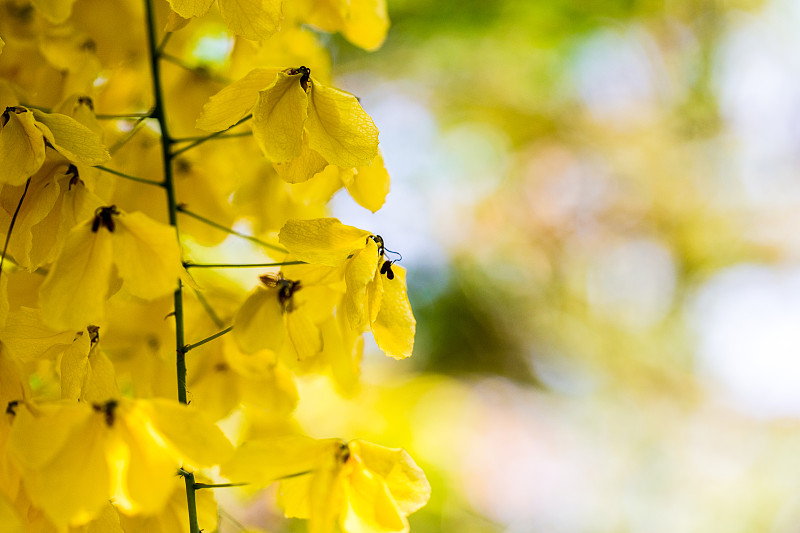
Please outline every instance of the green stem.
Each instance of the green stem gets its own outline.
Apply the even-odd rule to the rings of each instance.
[[[268,243],[252,236],[244,234],[220,224],[188,210],[182,206],[178,206],[177,210],[181,213],[222,231],[253,242],[263,247],[283,253],[289,253],[286,249],[281,246]]]
[[[202,340],[192,344],[186,345],[184,348],[184,352],[187,352],[198,347],[203,345],[232,331],[233,327],[230,326]]]
[[[247,121],[251,119],[253,115],[247,115],[231,126],[223,130],[199,138],[190,143],[190,144],[172,152],[173,157],[193,148],[205,142],[219,137],[225,133]],[[174,140],[171,142],[179,142]]]
[[[149,118],[152,116],[152,110],[147,112],[136,113],[114,114],[96,114],[95,117],[99,120],[137,120]]]
[[[195,489],[223,488],[245,486],[249,483],[227,483],[215,484],[195,483],[194,485]]]
[[[177,205],[172,168],[172,156],[170,152],[170,138],[168,130],[163,93],[161,82],[160,59],[158,49],[159,44],[156,35],[157,19],[152,0],[145,0],[145,7],[147,16],[148,46],[149,51],[154,100],[152,115],[158,122],[161,130],[161,143],[164,171],[164,186],[167,196],[169,219],[170,223],[175,229],[178,240],[180,235],[178,229]],[[182,286],[179,280],[174,295],[174,303],[176,327],[176,359],[178,398],[181,403],[187,404],[186,381],[186,370]],[[186,489],[190,533],[200,533],[197,515],[194,484],[195,482],[193,473],[187,473],[184,477]]]
[[[104,166],[96,166],[96,168],[105,172],[110,173],[123,178],[140,183],[156,186],[163,187],[165,186],[165,183],[163,182],[142,178],[124,173]]]
[[[203,263],[199,264],[193,263],[184,263],[184,268],[260,268],[284,266],[307,264],[305,261],[289,261],[287,262],[257,263],[228,264],[220,263],[209,264]]]
[[[218,328],[222,328],[224,325],[224,323],[211,306],[205,297],[200,291],[193,287],[193,291],[197,299],[208,315]]]
[[[109,149],[109,154],[113,156],[114,154],[132,139],[135,135],[146,123],[148,117],[140,117],[134,124],[130,131],[127,132],[116,141]]]
[[[196,141],[201,140],[207,141],[214,140],[224,140],[234,138],[248,137],[253,135],[252,131],[242,132],[232,133],[225,135],[209,135],[186,137],[177,138],[173,139],[173,143],[179,143]]]
[[[206,67],[202,65],[194,66],[179,58],[170,54],[165,53],[161,53],[160,57],[169,62],[183,69],[193,73],[198,73],[211,80],[227,85],[233,81],[213,73]]]

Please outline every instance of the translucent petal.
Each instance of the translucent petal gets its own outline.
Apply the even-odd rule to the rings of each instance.
[[[345,20],[345,24],[342,33],[350,42],[368,51],[373,51],[379,48],[384,42],[389,26],[389,20],[386,8],[386,0],[350,0],[350,8]]]
[[[278,298],[278,289],[266,289],[259,286],[246,300],[235,316],[233,334],[239,348],[246,353],[253,353],[259,350],[268,349],[275,351],[279,350],[283,345],[286,332],[283,316],[283,309]]]
[[[85,331],[78,335],[74,342],[62,353],[60,369],[61,373],[61,398],[65,399],[78,400],[81,396],[83,385],[89,371],[89,365],[88,356],[90,348],[90,341],[88,333]]]
[[[341,174],[342,179],[350,195],[358,204],[374,213],[382,207],[389,192],[390,186],[390,177],[385,167],[382,155],[380,151],[370,165],[358,167],[354,169],[343,170]]]
[[[162,399],[153,399],[146,401],[142,401],[138,404],[138,408],[147,415],[154,429],[161,437],[184,462],[198,468],[205,468],[228,461],[234,451],[230,442],[213,422],[206,418],[205,414],[197,409],[174,401]]]
[[[298,360],[303,360],[313,356],[321,352],[323,347],[323,341],[321,333],[318,327],[311,319],[306,308],[301,308],[285,314],[287,332],[294,348],[297,354]]]
[[[69,18],[75,0],[31,0],[31,2],[42,15],[49,21],[55,23],[61,23],[65,21]]]
[[[172,10],[179,14],[181,17],[186,18],[198,17],[203,15],[208,11],[214,0],[168,0]]]
[[[343,225],[337,218],[320,218],[318,219],[300,220],[294,219],[287,221],[280,231],[279,240],[297,259],[311,263],[333,266],[338,266],[344,263],[353,252],[365,247],[369,232],[350,226]]]
[[[34,109],[34,115],[37,122],[46,126],[46,129],[42,129],[44,136],[53,144],[54,148],[71,161],[83,163],[89,165],[98,165],[106,162],[110,159],[110,155],[97,134],[85,126],[69,116],[57,113],[45,113]]]
[[[246,116],[257,102],[259,92],[274,82],[281,69],[275,68],[258,68],[253,70],[241,79],[226,87],[213,96],[209,100],[203,107],[201,114],[196,123],[197,128],[206,131],[221,131],[231,126]]]
[[[174,227],[157,222],[139,212],[116,216],[116,228],[113,234],[114,252],[114,260],[125,287],[130,293],[145,299],[151,300],[173,292],[177,287],[178,279],[182,272],[181,252]]]
[[[357,440],[350,443],[351,450],[360,458],[366,468],[384,480],[393,498],[403,513],[407,515],[416,511],[426,504],[430,496],[430,486],[423,472],[406,451],[398,448],[388,448],[362,440]]]
[[[372,239],[368,239],[366,247],[355,253],[345,269],[345,278],[347,289],[344,300],[346,315],[351,327],[357,331],[362,331],[368,325],[368,313],[367,286],[375,276],[379,260],[377,244]]]
[[[248,440],[238,447],[232,460],[223,466],[221,471],[224,476],[234,482],[243,482],[261,486],[266,486],[285,477],[300,475],[310,477],[310,473],[320,461],[322,456],[330,445],[330,440],[318,440],[302,435],[291,435],[267,440]]]
[[[81,330],[90,324],[97,324],[102,321],[105,313],[105,301],[109,291],[109,286],[112,270],[112,234],[102,227],[96,232],[92,232],[91,221],[74,228],[68,235],[61,253],[41,286],[39,299],[43,319],[46,324],[58,330]]]
[[[17,107],[8,109],[8,120],[0,131],[0,161],[2,161],[2,168],[0,172],[0,183],[6,183],[10,185],[21,185],[41,167],[45,158],[45,149],[44,138],[41,131],[35,125],[33,113],[24,108]]]
[[[75,337],[76,332],[72,330],[55,330],[45,325],[42,321],[40,310],[23,307],[8,314],[6,326],[0,332],[0,337],[7,348],[14,357],[25,360],[30,360],[42,357],[52,349],[71,344]],[[2,279],[8,277],[4,275]]]
[[[252,40],[265,40],[278,30],[282,18],[281,9],[281,0],[218,0],[222,17],[229,29],[236,34]]]
[[[283,163],[275,163],[274,167],[278,175],[286,182],[295,184],[305,182],[324,170],[328,164],[326,160],[315,151],[310,149],[308,145],[307,136],[304,135],[300,154],[290,161]]]
[[[323,86],[314,80],[311,89],[307,125],[310,147],[318,152],[330,163],[345,168],[369,165],[376,156],[378,148],[378,130],[369,116],[362,108],[355,96],[340,90]]]
[[[395,503],[384,481],[357,463],[347,478],[346,488],[347,502],[347,507],[342,520],[342,529],[348,533],[355,533],[404,532],[408,530],[407,520]]]
[[[408,357],[412,354],[413,348],[416,323],[407,296],[405,268],[393,265],[394,279],[390,280],[382,275],[383,294],[379,312],[375,320],[372,324],[372,331],[376,342],[380,349],[393,358],[400,359]]]
[[[265,156],[275,163],[287,162],[301,155],[303,126],[308,115],[308,96],[300,84],[302,73],[291,75],[284,72],[279,72],[273,83],[268,87],[259,92],[257,101],[253,111],[253,132],[255,139]]]

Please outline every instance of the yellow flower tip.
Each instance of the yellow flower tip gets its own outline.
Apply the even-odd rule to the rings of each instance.
[[[17,186],[24,184],[26,180],[38,171],[45,159],[45,139],[43,134],[36,124],[33,113],[25,107],[18,106],[6,107],[0,118],[0,161],[3,161],[3,166],[0,172],[0,184],[6,184]]]

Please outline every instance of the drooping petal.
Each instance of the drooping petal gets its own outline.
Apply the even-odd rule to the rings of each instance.
[[[408,530],[408,523],[404,515],[394,501],[384,481],[378,476],[365,469],[361,464],[356,464],[347,478],[346,488],[347,506],[341,521],[343,530],[349,533],[385,533],[404,532]]]
[[[290,74],[284,72],[279,72],[273,83],[268,87],[258,93],[258,98],[253,111],[253,132],[255,139],[265,156],[275,163],[287,162],[301,155],[302,151],[302,132],[308,113],[308,97],[300,82],[302,73]]]
[[[342,170],[340,175],[349,194],[358,204],[374,213],[382,207],[390,188],[390,178],[385,166],[380,150],[371,164],[353,169]]]
[[[86,331],[79,333],[75,341],[62,353],[60,369],[61,375],[61,395],[62,399],[78,400],[81,396],[83,385],[89,371],[89,363],[88,356],[90,349],[90,341],[89,336]]]
[[[282,18],[281,7],[281,0],[218,0],[222,17],[228,27],[234,33],[254,41],[265,40],[278,30]]]
[[[369,165],[377,155],[378,145],[378,131],[371,118],[363,109],[355,96],[337,89],[323,86],[314,80],[310,93],[307,126],[310,147],[320,153],[329,163],[345,168]]]
[[[285,318],[288,335],[297,354],[298,360],[303,360],[313,356],[321,352],[323,348],[323,339],[319,328],[311,319],[308,312],[305,308],[301,308],[286,313]]]
[[[283,344],[286,333],[283,316],[283,309],[279,300],[277,290],[258,287],[246,300],[235,316],[233,334],[239,348],[246,353],[253,353],[259,350],[266,349],[276,351],[280,349]]]
[[[168,0],[171,8],[183,18],[189,18],[202,16],[208,11],[214,0]]]
[[[344,300],[346,315],[351,328],[357,331],[362,331],[368,324],[368,313],[367,286],[374,278],[378,267],[379,253],[377,244],[372,239],[368,239],[365,248],[355,253],[345,268],[345,278],[347,289]]]
[[[131,293],[142,298],[150,300],[169,294],[175,290],[183,269],[181,262],[181,252],[174,227],[156,222],[140,212],[117,215],[116,228],[113,234],[114,252],[114,260],[125,287]]]
[[[206,131],[221,131],[231,126],[243,118],[249,113],[256,103],[259,91],[269,86],[274,82],[281,69],[273,68],[258,68],[253,70],[241,79],[229,85],[213,96],[209,100],[203,107],[201,114],[196,123],[197,128]]]
[[[332,266],[341,266],[354,251],[364,248],[370,232],[342,224],[337,218],[321,218],[319,219],[300,220],[294,219],[287,221],[280,231],[279,240],[297,259],[311,263]]]
[[[69,116],[57,113],[46,113],[36,110],[32,110],[37,123],[47,127],[41,129],[45,138],[52,144],[54,148],[71,161],[92,165],[97,165],[107,162],[111,157],[99,137],[96,133]]]
[[[76,227],[69,233],[61,253],[41,286],[39,300],[44,322],[57,330],[81,330],[90,324],[98,324],[103,320],[105,312],[105,302],[108,294],[113,265],[112,250],[112,234],[102,227],[96,232],[92,231],[92,223],[90,221]]]
[[[308,144],[307,136],[304,135],[300,154],[290,161],[283,163],[276,163],[273,165],[278,175],[285,181],[292,184],[305,182],[324,170],[328,164],[326,160],[318,153],[310,148]]]
[[[351,448],[355,454],[361,458],[365,468],[382,478],[399,508],[406,515],[414,512],[426,504],[430,496],[431,487],[424,474],[424,473],[405,450],[397,448],[389,448],[361,440],[357,440],[350,443]]]
[[[45,147],[43,134],[35,125],[33,113],[26,108],[16,107],[7,109],[0,119],[0,163],[0,183],[5,183],[16,186],[24,184],[43,164],[45,157]],[[7,116],[7,122],[3,123]]]
[[[349,0],[350,8],[346,17],[342,34],[352,43],[366,50],[371,51],[378,50],[385,40],[389,25],[389,20],[386,7],[386,0]]]
[[[390,280],[385,276],[381,276],[383,288],[383,293],[379,311],[375,320],[372,324],[372,331],[376,342],[380,349],[393,358],[400,359],[408,357],[412,354],[413,348],[416,322],[411,309],[407,294],[405,269],[396,265],[392,267],[394,274],[394,279]]]
[[[23,307],[8,314],[6,326],[0,332],[0,338],[10,353],[16,358],[29,361],[38,358],[43,357],[52,350],[65,347],[72,343],[75,337],[75,330],[71,329],[59,331],[49,327],[43,323],[40,310]],[[0,280],[8,278],[3,276]]]
[[[224,476],[234,482],[243,482],[263,487],[290,476],[310,476],[330,444],[327,440],[318,440],[302,435],[290,435],[266,440],[255,440],[247,441],[237,448],[233,459],[223,466],[221,471]]]

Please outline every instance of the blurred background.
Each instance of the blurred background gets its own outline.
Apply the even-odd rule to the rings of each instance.
[[[335,84],[356,94],[381,129],[381,145],[393,182],[386,206],[374,216],[341,193],[334,199],[334,213],[349,224],[372,229],[403,255],[418,327],[414,358],[397,363],[372,350],[364,360],[364,391],[349,399],[339,398],[325,379],[302,380],[298,417],[312,436],[362,437],[385,445],[405,447],[425,470],[434,488],[429,505],[411,517],[412,532],[508,533],[639,532],[797,532],[800,526],[800,189],[800,4],[792,0],[617,0],[582,2],[570,0],[389,0],[392,30],[379,53],[365,53],[338,37],[331,38]]]

